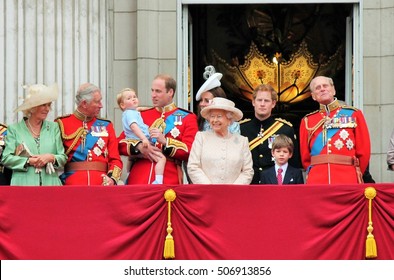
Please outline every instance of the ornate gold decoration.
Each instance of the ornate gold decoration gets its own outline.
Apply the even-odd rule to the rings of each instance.
[[[368,199],[368,216],[369,220],[367,229],[368,233],[366,241],[366,258],[370,259],[372,258],[376,258],[377,256],[377,248],[375,239],[373,234],[372,233],[373,229],[372,214],[372,201],[376,196],[377,193],[375,188],[373,187],[367,187],[364,192],[366,199]]]
[[[56,120],[59,125],[61,133],[61,136],[63,140],[67,140],[74,139],[72,143],[65,153],[67,154],[65,155],[69,155],[69,154],[75,146],[80,138],[82,138],[85,131],[83,127],[79,127],[75,132],[69,135],[66,134],[65,131],[63,123],[61,120],[62,119],[58,119]]]
[[[167,234],[164,247],[164,251],[163,255],[165,259],[171,259],[175,258],[175,247],[174,240],[172,235],[173,227],[172,229],[171,216],[171,202],[173,202],[176,198],[176,193],[173,189],[169,189],[165,191],[164,196],[165,199],[168,205],[168,215],[167,230]]]
[[[118,182],[120,178],[122,173],[122,169],[119,167],[115,165],[114,166],[112,172],[111,171],[108,173],[112,173],[111,178],[112,178],[117,182]]]
[[[301,43],[298,51],[293,54],[288,61],[284,60],[280,53],[276,53],[273,58],[261,54],[254,42],[252,41],[249,52],[245,57],[245,64],[239,65],[238,59],[234,58],[231,66],[213,50],[213,64],[224,76],[222,80],[224,86],[245,99],[252,100],[252,93],[254,88],[260,84],[270,84],[278,93],[279,102],[284,103],[294,103],[302,101],[310,96],[309,85],[310,81],[319,73],[326,73],[328,69],[332,68],[339,53],[340,49],[324,63],[318,62],[314,62],[312,55],[308,50],[305,42]]]
[[[186,152],[188,152],[188,148],[186,144],[178,140],[171,138],[165,138],[167,139],[166,148],[168,149],[172,148],[173,149],[170,154],[169,157],[173,157],[178,150],[182,150]]]

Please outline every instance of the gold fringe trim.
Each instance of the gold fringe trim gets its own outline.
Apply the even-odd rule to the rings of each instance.
[[[306,129],[308,132],[308,146],[310,142],[313,135],[316,131],[317,129],[323,125],[326,120],[326,118],[321,119],[314,127],[310,128],[308,124],[308,119],[309,118],[305,117],[305,125]]]
[[[59,119],[58,118],[57,122],[59,125],[61,133],[61,136],[63,140],[69,140],[74,139],[72,143],[68,149],[65,151],[66,155],[70,155],[69,154],[73,149],[76,145],[78,141],[81,137],[85,131],[83,127],[78,128],[75,132],[69,135],[66,135],[65,132],[64,126],[61,120]]]
[[[166,127],[166,124],[163,118],[159,118],[155,120],[150,127],[150,129],[154,128],[158,128],[161,132],[164,132]]]
[[[366,241],[366,258],[370,259],[378,257],[377,256],[377,248],[375,239],[373,234],[372,233],[373,229],[372,214],[372,201],[376,196],[377,193],[375,188],[371,187],[367,187],[364,192],[365,196],[368,200],[368,209],[369,217],[368,215],[369,220],[367,229],[368,233]]]
[[[167,138],[166,149],[172,149],[170,155],[168,156],[173,157],[178,150],[182,150],[186,152],[188,152],[188,148],[186,144],[178,140],[171,138]]]
[[[168,217],[167,230],[167,234],[164,246],[164,251],[163,255],[165,259],[174,259],[175,257],[175,246],[173,237],[171,233],[173,232],[171,221],[171,202],[173,202],[176,198],[176,194],[174,190],[173,189],[169,189],[165,191],[164,197],[168,204]]]
[[[112,173],[111,177],[114,179],[115,179],[116,182],[118,182],[121,176],[122,170],[121,168],[115,165],[112,171],[113,172],[109,171],[108,173]]]

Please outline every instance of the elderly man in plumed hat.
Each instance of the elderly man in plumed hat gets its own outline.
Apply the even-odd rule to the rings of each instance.
[[[24,186],[49,186],[62,185],[57,173],[55,169],[63,167],[66,161],[66,157],[60,136],[60,131],[57,123],[46,120],[52,104],[58,98],[58,88],[56,83],[48,87],[41,84],[38,84],[27,87],[27,93],[23,103],[14,112],[22,111],[24,115],[23,119],[18,123],[9,125],[5,141],[5,149],[3,153],[2,161],[4,165],[12,170],[11,185]]]

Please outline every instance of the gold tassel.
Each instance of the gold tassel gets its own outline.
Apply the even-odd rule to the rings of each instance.
[[[365,196],[369,201],[368,209],[369,213],[369,220],[367,229],[368,233],[366,241],[366,258],[370,259],[372,258],[376,258],[377,256],[377,248],[375,239],[373,234],[372,233],[373,229],[372,216],[372,201],[376,196],[376,189],[372,187],[367,187],[364,192]]]
[[[167,230],[167,234],[164,246],[164,251],[163,255],[165,259],[171,259],[175,258],[175,246],[173,237],[171,233],[173,232],[171,221],[171,202],[175,201],[176,195],[176,194],[174,190],[173,189],[169,189],[165,191],[164,197],[168,204],[168,217]]]

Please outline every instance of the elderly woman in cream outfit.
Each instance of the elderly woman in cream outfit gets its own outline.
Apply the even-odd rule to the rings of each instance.
[[[201,131],[197,133],[191,149],[187,167],[189,176],[193,184],[250,184],[254,174],[251,154],[247,137],[231,133],[228,128],[232,122],[240,120],[243,116],[242,112],[236,108],[234,103],[226,98],[214,97],[212,101],[211,105],[202,109],[201,114],[204,118],[208,120],[212,130],[210,131]]]
[[[6,138],[2,161],[4,165],[12,170],[11,185],[22,186],[49,186],[62,185],[55,169],[63,167],[67,159],[60,134],[60,130],[57,123],[45,120],[51,108],[52,102],[56,100],[58,95],[58,88],[56,84],[48,87],[44,85],[38,84],[27,88],[28,93],[23,103],[15,111],[23,111],[24,115],[23,119],[19,122],[8,126],[8,130]]]

